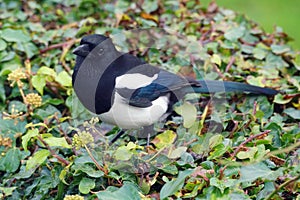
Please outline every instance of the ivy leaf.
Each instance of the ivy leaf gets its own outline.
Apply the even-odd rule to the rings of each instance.
[[[48,145],[52,147],[52,146],[61,147],[67,148],[71,148],[71,145],[68,144],[65,138],[61,138],[55,137],[51,135],[51,137],[45,138],[44,139],[44,140]]]
[[[213,54],[211,58],[211,62],[217,64],[219,66],[220,66],[222,61],[221,62],[221,57],[218,55],[217,54]]]
[[[37,74],[38,75],[33,76],[32,79],[32,84],[35,89],[42,95],[43,95],[43,91],[45,86],[46,86],[46,83],[45,76]]]
[[[285,113],[294,119],[295,119],[299,120],[300,118],[300,110],[298,110],[294,108],[288,108],[284,110],[284,114]]]
[[[253,85],[263,87],[266,85],[264,83],[265,81],[264,77],[260,76],[256,77],[252,76],[248,76],[247,78],[247,82],[251,85]]]
[[[253,53],[254,58],[261,60],[265,58],[267,55],[267,51],[264,49],[257,47],[254,48],[252,53]]]
[[[273,53],[278,54],[282,54],[290,51],[290,47],[286,45],[280,45],[272,44],[271,47]]]
[[[210,185],[214,186],[221,190],[221,193],[224,193],[224,190],[229,187],[234,186],[236,183],[238,181],[233,179],[221,180],[215,177],[212,177],[210,180]]]
[[[0,51],[3,51],[5,48],[6,50],[7,44],[4,40],[0,39]]]
[[[56,73],[53,69],[50,68],[45,66],[42,66],[37,72],[37,74],[50,75],[48,76],[56,77],[57,74]]]
[[[182,188],[184,184],[186,177],[192,174],[194,170],[187,169],[187,170],[179,172],[178,177],[166,183],[162,188],[160,192],[160,199],[164,199],[174,194]]]
[[[279,93],[275,96],[275,97],[273,102],[279,104],[286,104],[290,102],[293,98],[285,98],[285,96]]]
[[[13,194],[13,191],[18,187],[0,187],[0,191],[1,191],[6,195],[4,196],[9,196]]]
[[[241,26],[239,27],[235,27],[230,29],[226,32],[225,32],[224,36],[227,40],[232,41],[237,41],[237,39],[241,38],[245,33],[245,29],[246,31],[245,27]]]
[[[30,41],[30,37],[21,30],[16,30],[8,28],[7,28],[2,31],[2,35],[1,35],[3,39],[9,42],[26,42]]]
[[[251,165],[241,167],[240,174],[241,174],[240,181],[241,182],[251,182],[259,178],[265,178],[268,180],[276,180],[277,177],[281,175],[282,175],[283,170],[284,169],[280,168],[276,171],[273,171],[267,167],[264,163],[259,163]]]
[[[79,191],[84,194],[88,194],[91,190],[91,189],[95,188],[95,180],[93,179],[88,178],[84,177],[85,178],[82,178],[79,184]]]
[[[174,159],[179,158],[185,151],[186,153],[187,147],[180,146],[182,147],[177,147],[176,149],[172,150],[170,154],[167,156],[171,159]]]
[[[39,133],[38,129],[31,129],[23,136],[22,137],[22,145],[25,151],[26,150],[27,152],[27,146],[30,139],[38,135]]]
[[[130,151],[131,150],[126,147],[128,146],[122,146],[118,148],[117,149],[114,154],[114,156],[117,160],[121,160],[124,161],[128,160],[132,157],[133,153]]]
[[[37,166],[41,165],[47,158],[50,154],[51,153],[47,150],[43,149],[44,150],[40,150],[36,152],[35,153],[27,162],[26,165],[26,169],[28,170]]]
[[[144,1],[144,3],[142,5],[143,10],[149,14],[150,13],[158,9],[158,4],[157,0],[147,0],[149,1]]]
[[[21,151],[19,149],[15,148],[11,148],[6,152],[5,156],[0,158],[0,170],[2,171],[11,172],[15,172],[19,167],[22,155]]]
[[[185,128],[189,128],[192,127],[195,122],[197,118],[197,110],[195,106],[188,102],[184,102],[183,104],[179,106],[174,108],[175,112],[182,116],[183,118],[183,125]]]
[[[224,139],[224,137],[220,134],[215,134],[217,135],[213,135],[209,140],[209,148],[212,149],[216,146],[222,143]]]
[[[72,85],[72,79],[70,75],[65,71],[63,71],[59,73],[55,80],[61,84],[62,85],[67,87],[71,87]]]
[[[152,141],[153,144],[159,149],[163,148],[170,145],[175,141],[177,136],[176,133],[171,130],[167,130],[160,134],[155,137]]]
[[[250,148],[246,151],[241,151],[237,154],[237,158],[242,159],[250,159],[251,162],[253,160],[256,153],[257,153],[258,149],[257,147],[252,147]]]
[[[72,167],[73,170],[78,171],[80,170],[81,171],[85,173],[89,176],[94,178],[98,178],[103,176],[104,174],[104,172],[99,170],[97,170],[88,163],[87,164],[79,163],[81,164],[77,164]]]
[[[141,199],[137,186],[132,183],[128,182],[125,182],[121,188],[111,187],[109,187],[104,191],[99,192],[96,194],[99,199],[100,200],[120,200],[118,199],[127,200],[139,200]]]

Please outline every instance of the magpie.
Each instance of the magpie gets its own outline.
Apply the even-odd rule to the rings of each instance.
[[[102,121],[117,126],[122,129],[136,129],[149,126],[159,121],[167,118],[172,112],[173,105],[184,97],[187,93],[205,93],[228,92],[244,92],[265,95],[276,95],[278,91],[268,88],[264,88],[243,83],[225,81],[207,80],[197,80],[190,78],[180,76],[155,66],[148,64],[137,57],[131,54],[118,51],[113,43],[111,38],[98,34],[93,34],[82,37],[80,45],[72,51],[76,56],[76,61],[72,78],[72,83],[76,94],[83,105],[90,111],[97,114]]]

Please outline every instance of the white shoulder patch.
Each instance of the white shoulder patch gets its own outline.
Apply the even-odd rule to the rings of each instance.
[[[116,78],[116,83],[115,87],[118,88],[139,89],[137,88],[144,87],[151,84],[158,76],[158,74],[156,74],[152,77],[147,76],[142,74],[135,73],[133,74],[127,74],[120,76]]]

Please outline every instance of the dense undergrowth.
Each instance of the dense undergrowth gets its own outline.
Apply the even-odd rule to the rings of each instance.
[[[5,0],[0,3],[0,106],[1,110],[0,129],[0,198],[7,199],[150,199],[293,199],[299,198],[300,116],[300,61],[299,52],[292,50],[287,44],[289,38],[279,26],[271,33],[266,33],[256,24],[242,15],[219,7],[213,3],[204,9],[199,1],[141,1],[133,2],[122,0],[113,3],[93,0],[46,0],[39,3],[32,1],[11,1]],[[125,32],[124,37],[116,37],[116,42],[121,49],[130,51],[148,62],[174,72],[197,78],[228,80],[273,88],[283,92],[274,97],[254,96],[245,94],[209,95],[191,95],[175,109],[182,117],[176,116],[164,126],[157,127],[159,134],[151,138],[151,146],[146,146],[146,140],[125,135],[112,146],[107,143],[119,129],[101,123],[81,106],[73,93],[71,78],[75,60],[72,50],[85,34],[98,33],[114,36]],[[156,45],[149,48],[150,41],[156,41]]]

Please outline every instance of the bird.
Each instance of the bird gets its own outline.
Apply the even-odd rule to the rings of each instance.
[[[186,94],[191,93],[241,92],[251,93],[261,95],[275,95],[279,92],[274,89],[260,87],[238,82],[211,80],[197,80],[190,77],[184,77],[150,64],[129,53],[118,51],[115,46],[111,38],[100,34],[92,34],[82,37],[79,45],[72,51],[76,56],[75,64],[72,76],[72,85],[77,96],[86,109],[98,115],[101,121],[117,126],[123,130],[133,129],[137,129],[150,126],[157,122],[165,119],[172,113],[174,104],[183,99]]]

